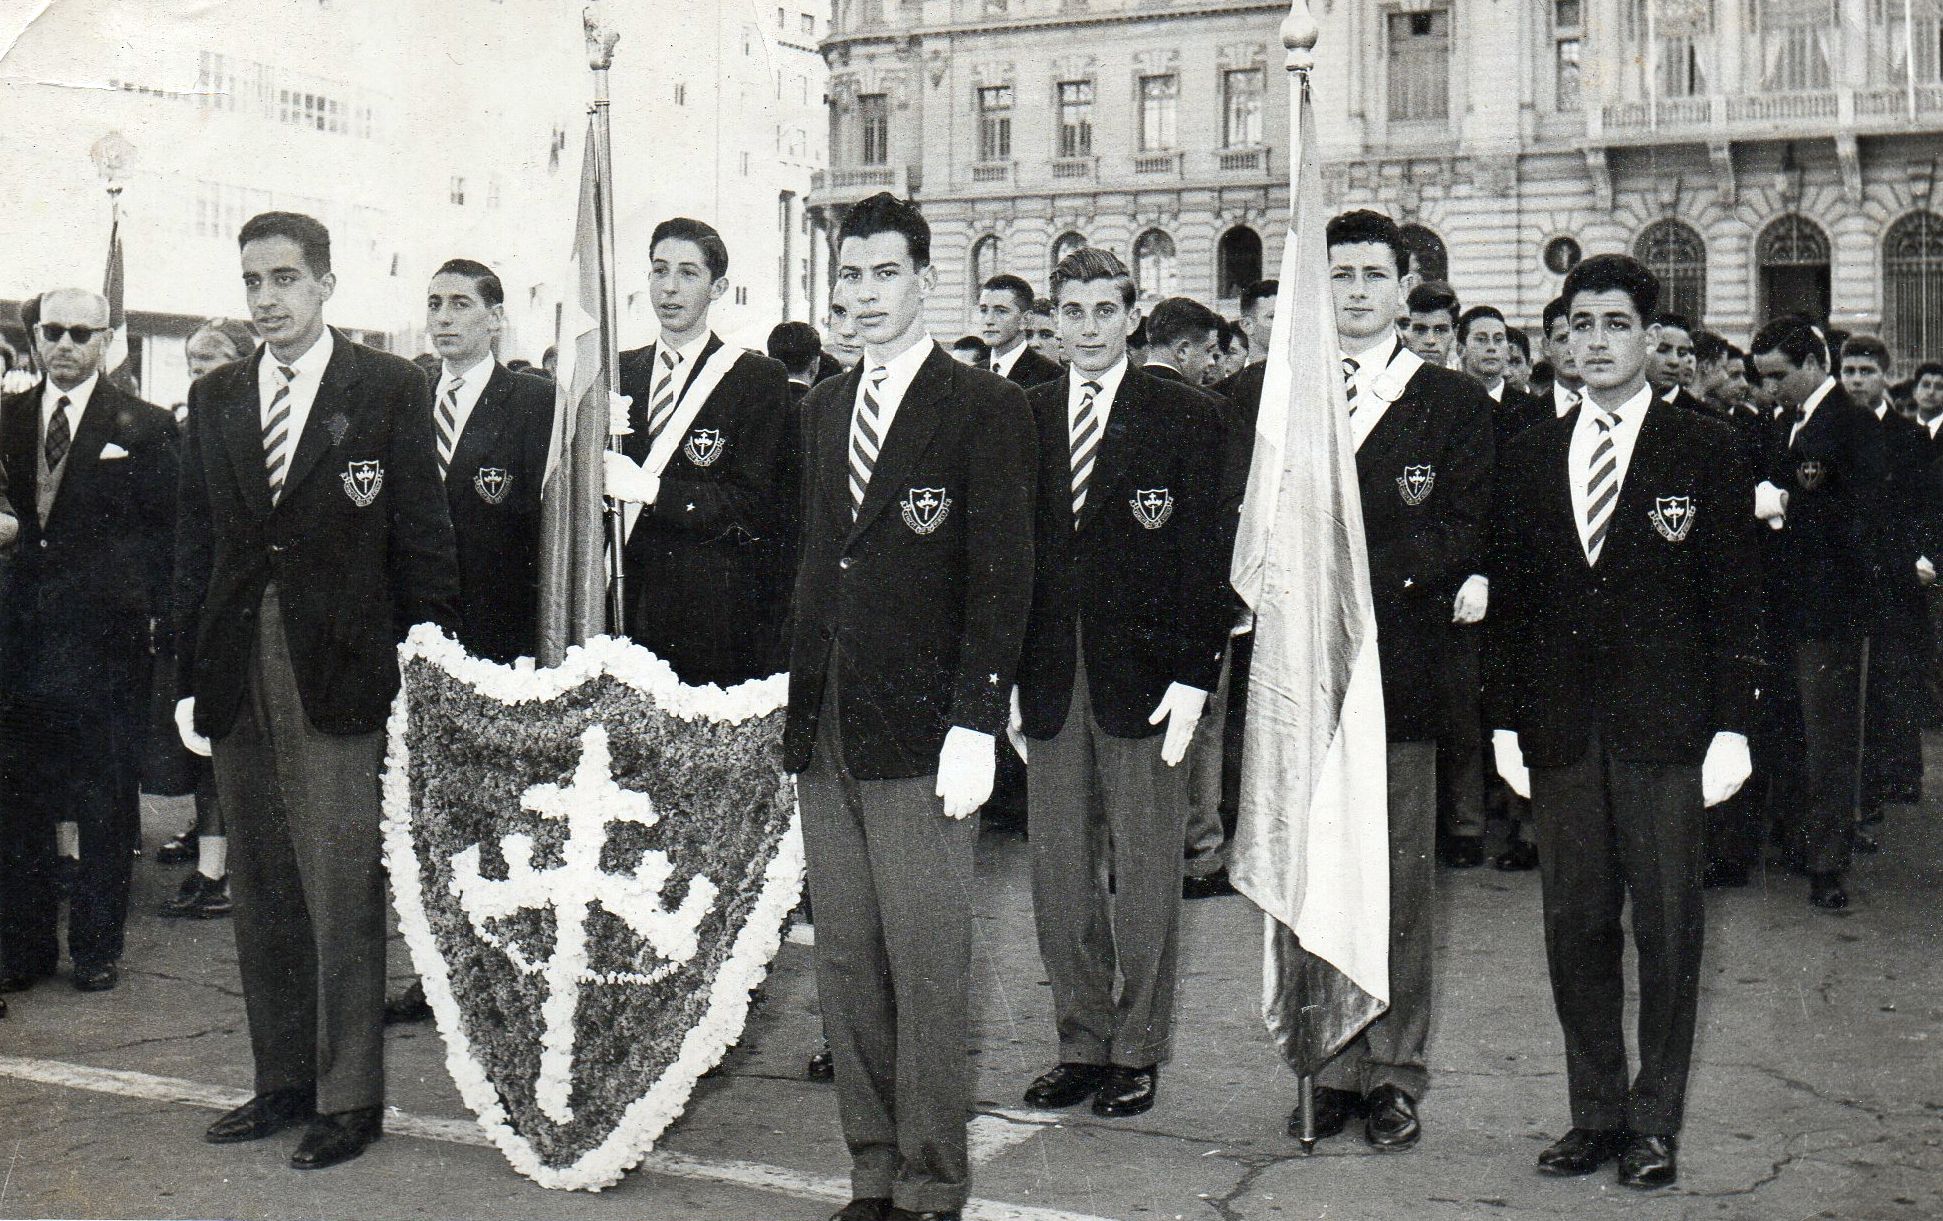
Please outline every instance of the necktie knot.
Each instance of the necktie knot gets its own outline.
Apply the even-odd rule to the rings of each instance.
[[[1082,383],[1081,387],[1087,396],[1095,396],[1102,388],[1100,383],[1088,380]]]
[[[57,410],[64,412],[71,406],[71,399],[65,395],[61,395],[57,402]]]
[[[884,366],[877,366],[870,374],[871,389],[876,392],[881,389],[888,376],[888,369]]]
[[[463,378],[455,378],[450,383],[448,387],[448,396],[455,396],[458,391],[463,388],[465,384]]]
[[[278,365],[278,372],[283,382],[287,385],[294,381],[297,372],[290,366]]]
[[[664,347],[659,350],[659,357],[664,368],[672,369],[676,362],[677,358],[670,349]]]

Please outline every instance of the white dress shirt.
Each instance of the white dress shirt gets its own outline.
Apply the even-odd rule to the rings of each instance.
[[[1569,447],[1569,473],[1571,498],[1583,551],[1589,549],[1591,533],[1587,517],[1589,480],[1592,473],[1589,464],[1602,432],[1596,422],[1603,413],[1597,404],[1588,399],[1577,419]],[[1655,404],[1655,397],[1649,384],[1644,387],[1613,413],[1611,432],[1616,462],[1615,495],[1621,495],[1633,452],[1643,421]]]
[[[1501,377],[1492,384],[1485,387],[1485,391],[1488,397],[1495,403],[1502,403],[1507,381]]]
[[[1353,355],[1339,348],[1339,360],[1352,359],[1358,363],[1352,381],[1357,391],[1354,403],[1355,409],[1350,422],[1354,447],[1358,450],[1386,413],[1390,402],[1374,393],[1375,383],[1396,356],[1400,341],[1393,330],[1385,338],[1361,354]]]
[[[1822,382],[1807,398],[1800,409],[1797,420],[1792,427],[1789,436],[1789,443],[1791,447],[1801,431],[1812,417],[1813,413],[1820,403],[1836,386],[1836,380],[1831,376],[1825,377]]]
[[[434,412],[443,403],[446,392],[456,378],[460,384],[454,400],[452,436],[455,452],[459,439],[463,437],[469,419],[494,371],[497,359],[489,352],[468,369],[455,371],[449,362],[442,363],[442,372],[436,390]]]
[[[286,366],[293,370],[288,401],[291,410],[288,443],[292,464],[334,347],[334,334],[327,326],[312,347]],[[269,409],[280,381],[278,367],[283,364],[266,345],[258,370],[260,427],[268,424],[270,416]]]
[[[1556,417],[1563,419],[1578,407],[1583,397],[1583,388],[1575,389],[1555,381],[1552,389],[1553,405]]]
[[[1009,377],[1012,370],[1028,345],[1022,335],[1017,338],[1014,346],[1005,353],[992,352],[990,360],[991,370],[1001,376]]]
[[[678,402],[692,377],[703,349],[712,335],[712,331],[704,331],[685,346],[677,346],[657,339],[649,383],[649,394],[659,384],[661,366],[658,352],[664,349],[670,352],[677,360],[672,372],[672,389]],[[651,402],[648,406],[651,414],[652,406]]]
[[[1932,440],[1936,439],[1940,428],[1943,428],[1943,413],[1921,422]]]
[[[1077,423],[1079,406],[1084,397],[1083,384],[1090,381],[1098,385],[1100,389],[1095,396],[1093,408],[1103,442],[1107,424],[1118,387],[1128,367],[1128,362],[1124,356],[1110,368],[1098,374],[1085,373],[1076,367],[1069,367],[1068,424],[1067,434],[1069,445]]]
[[[60,390],[50,378],[45,380],[41,406],[41,427],[38,440],[43,447],[58,401],[64,397],[70,401],[66,414],[71,448],[73,438],[78,435],[80,422],[99,381],[99,373],[90,376],[70,390]]]
[[[886,370],[885,380],[874,396],[878,404],[879,434],[882,444],[887,445],[893,421],[904,395],[923,364],[938,347],[928,330],[907,349],[881,366]],[[853,429],[856,411],[861,409],[864,392],[870,387],[872,375],[878,367],[867,351],[860,366],[863,371],[853,406]]]

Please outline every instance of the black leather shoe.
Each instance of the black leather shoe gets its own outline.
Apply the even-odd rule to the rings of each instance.
[[[1106,1084],[1112,1070],[1110,1066],[1076,1062],[1063,1062],[1036,1078],[1024,1094],[1025,1105],[1038,1109],[1057,1109],[1072,1106],[1093,1096]]]
[[[327,1168],[356,1158],[382,1135],[381,1110],[377,1106],[343,1112],[317,1115],[311,1121],[289,1164],[293,1169],[310,1170]]]
[[[426,998],[421,981],[415,980],[406,990],[396,997],[387,1000],[384,1012],[384,1024],[389,1025],[416,1023],[430,1020],[434,1015]]]
[[[0,1000],[0,1019],[4,1019],[7,1015],[7,1006],[4,1000]]]
[[[962,1221],[962,1211],[957,1209],[934,1211],[913,1212],[908,1210],[893,1208],[886,1215],[886,1221]]]
[[[197,839],[192,828],[160,844],[155,859],[162,864],[174,865],[192,863],[199,857]]]
[[[1441,863],[1449,868],[1458,869],[1475,868],[1483,864],[1485,857],[1484,841],[1480,836],[1458,836],[1451,838],[1441,855]]]
[[[1875,831],[1878,824],[1858,823],[1851,828],[1850,838],[1852,851],[1857,854],[1872,855],[1880,853],[1881,845]]]
[[[1814,906],[1828,910],[1844,910],[1850,901],[1842,884],[1842,875],[1838,872],[1816,872],[1809,875],[1811,889],[1810,900]]]
[[[119,982],[118,966],[113,961],[99,964],[75,965],[72,976],[73,986],[79,991],[92,993],[113,990]]]
[[[1355,1092],[1331,1087],[1317,1086],[1314,1090],[1315,1120],[1315,1137],[1319,1140],[1337,1135],[1344,1131],[1350,1119],[1363,1115],[1363,1097]],[[1288,1132],[1291,1137],[1300,1141],[1302,1134],[1301,1111],[1299,1103],[1289,1117]]]
[[[867,1197],[853,1199],[831,1217],[829,1221],[884,1221],[892,1208],[892,1200],[888,1197]]]
[[[39,980],[53,976],[53,971],[9,971],[0,976],[0,994],[17,993],[30,990]]]
[[[1564,1136],[1541,1152],[1536,1162],[1539,1173],[1559,1177],[1575,1177],[1592,1173],[1605,1164],[1619,1157],[1631,1135],[1623,1130],[1591,1129],[1574,1127]]]
[[[1152,1109],[1157,1091],[1157,1064],[1140,1068],[1113,1067],[1095,1094],[1091,1110],[1095,1115],[1108,1118],[1122,1118],[1140,1114]]]
[[[1515,841],[1493,860],[1493,866],[1496,870],[1506,872],[1530,871],[1538,867],[1538,854],[1535,844],[1521,841]]]
[[[1673,1185],[1677,1180],[1677,1138],[1671,1135],[1633,1134],[1619,1157],[1617,1180],[1621,1184],[1633,1188],[1649,1189]]]
[[[1370,1145],[1385,1150],[1405,1150],[1418,1142],[1421,1132],[1414,1099],[1399,1087],[1387,1084],[1379,1086],[1365,1097],[1365,1138]]]
[[[210,878],[198,871],[192,871],[184,881],[175,897],[163,903],[157,911],[162,918],[218,918],[229,914],[233,906],[228,890],[227,878]]]
[[[1196,900],[1233,895],[1238,893],[1230,881],[1227,871],[1223,868],[1212,874],[1204,876],[1184,876],[1182,890],[1183,900]]]
[[[805,1072],[808,1080],[820,1082],[828,1082],[834,1079],[833,1057],[826,1040],[807,1062]]]
[[[295,1125],[307,1122],[314,1117],[314,1092],[307,1089],[286,1089],[259,1094],[216,1120],[206,1131],[203,1139],[212,1144],[238,1143],[262,1139]]]
[[[1710,889],[1719,888],[1743,888],[1748,885],[1750,876],[1748,867],[1743,864],[1731,862],[1711,862],[1703,870],[1703,887]]]

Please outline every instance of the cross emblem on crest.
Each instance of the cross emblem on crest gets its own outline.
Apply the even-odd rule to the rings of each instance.
[[[582,984],[648,984],[697,954],[699,927],[713,906],[719,890],[705,875],[692,877],[680,907],[669,911],[661,897],[673,870],[667,853],[650,848],[630,873],[603,871],[601,862],[610,823],[632,823],[649,828],[661,820],[647,794],[622,788],[614,779],[607,729],[597,724],[581,733],[581,759],[569,784],[535,784],[522,794],[521,808],[565,823],[567,832],[559,866],[535,869],[533,837],[522,833],[508,834],[502,842],[508,875],[503,881],[480,874],[478,844],[453,856],[451,890],[479,938],[505,952],[519,972],[543,975],[548,992],[542,1007],[541,1059],[535,1099],[542,1113],[558,1124],[570,1123],[576,1013]],[[596,974],[587,969],[587,924],[596,903],[641,936],[666,963],[650,972]],[[541,962],[528,958],[519,946],[494,932],[489,923],[526,910],[553,909],[556,931],[551,955]]]

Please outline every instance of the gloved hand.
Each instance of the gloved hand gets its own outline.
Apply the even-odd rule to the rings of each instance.
[[[1007,739],[1023,763],[1029,761],[1027,741],[1022,731],[1023,725],[1019,689],[1015,684],[1010,693],[1010,708],[1007,729]]]
[[[659,477],[648,474],[641,465],[621,453],[610,450],[603,453],[604,489],[607,496],[616,500],[652,505],[658,494]]]
[[[1480,574],[1471,574],[1457,592],[1454,607],[1453,622],[1462,625],[1476,624],[1485,618],[1488,605],[1488,580]]]
[[[1916,569],[1920,585],[1926,588],[1936,584],[1938,577],[1938,572],[1933,562],[1926,556],[1920,556],[1916,562]]]
[[[610,419],[610,436],[629,436],[633,431],[630,423],[631,397],[609,391]]]
[[[0,393],[15,394],[30,390],[38,383],[38,378],[31,372],[24,370],[11,370],[0,376]]]
[[[1755,517],[1766,522],[1772,529],[1779,530],[1785,523],[1785,513],[1788,502],[1788,492],[1765,480],[1757,485],[1755,492]]]
[[[179,737],[185,749],[200,757],[210,757],[212,753],[211,741],[197,732],[194,726],[195,697],[186,697],[177,701],[174,715]]]
[[[1177,766],[1185,756],[1208,695],[1207,691],[1173,682],[1149,718],[1149,725],[1158,725],[1164,720],[1168,721],[1162,746],[1162,760],[1169,766]]]
[[[1529,770],[1525,765],[1517,733],[1510,730],[1498,729],[1493,731],[1492,744],[1495,765],[1499,775],[1518,797],[1529,800],[1531,787]]]
[[[1751,775],[1752,767],[1747,738],[1743,734],[1723,731],[1714,736],[1702,763],[1701,776],[1704,807],[1713,807],[1732,797]]]
[[[955,725],[949,729],[941,748],[935,792],[943,801],[945,816],[960,820],[973,813],[989,799],[993,789],[996,765],[995,742],[992,735]]]

